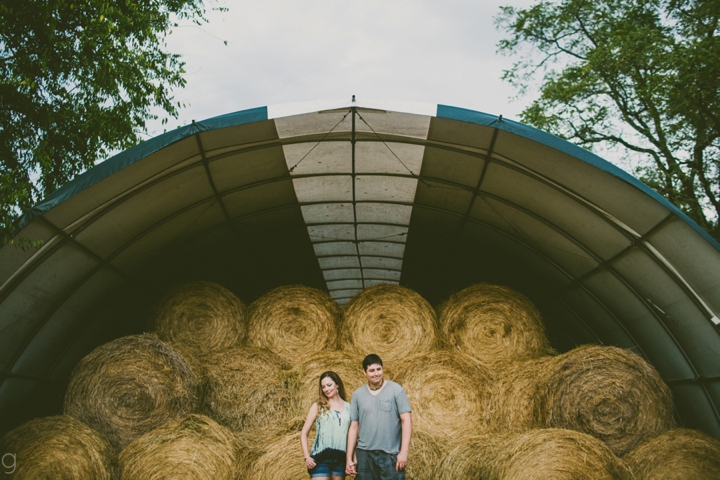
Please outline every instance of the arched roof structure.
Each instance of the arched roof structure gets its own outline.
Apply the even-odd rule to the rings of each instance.
[[[589,152],[556,137],[501,117],[443,105],[364,104],[353,102],[256,108],[209,119],[163,134],[115,156],[84,173],[24,215],[18,236],[44,241],[40,248],[25,250],[6,244],[0,251],[0,408],[3,432],[28,419],[59,411],[70,370],[93,348],[115,337],[147,330],[149,313],[160,296],[172,286],[194,279],[216,280],[248,303],[277,285],[300,283],[326,290],[341,304],[363,288],[385,281],[409,286],[436,305],[467,285],[481,281],[507,285],[527,295],[541,310],[553,345],[561,352],[589,342],[630,348],[652,363],[672,389],[680,423],[720,438],[720,245],[670,203],[630,175]]]

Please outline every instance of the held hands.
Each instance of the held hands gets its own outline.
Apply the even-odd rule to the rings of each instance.
[[[397,457],[396,468],[396,472],[398,472],[404,470],[407,466],[408,452],[406,452],[400,451]]]
[[[305,458],[305,462],[306,466],[307,469],[311,469],[315,467],[316,466],[316,462],[314,460],[311,456],[309,456]]]
[[[345,474],[354,477],[357,475],[356,464],[357,466],[357,461],[353,460],[352,462],[347,462],[346,465],[346,469]]]

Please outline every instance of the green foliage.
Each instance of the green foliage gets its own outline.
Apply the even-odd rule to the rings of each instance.
[[[152,112],[156,107],[176,118],[178,111],[170,93],[173,87],[184,87],[184,64],[177,55],[166,52],[165,38],[176,19],[187,19],[199,24],[205,21],[203,0],[0,0],[0,235],[3,243],[9,241],[13,232],[12,224],[21,212],[112,152],[125,149],[139,142],[147,120],[158,118]]]
[[[720,241],[720,37],[720,0],[541,0],[528,9],[502,8],[496,24],[509,35],[498,44],[500,53],[520,55],[520,59],[502,77],[524,93],[533,88],[533,82],[539,80],[539,97],[521,114],[522,121],[584,146],[620,147],[630,157],[638,160],[637,175],[680,208]]]

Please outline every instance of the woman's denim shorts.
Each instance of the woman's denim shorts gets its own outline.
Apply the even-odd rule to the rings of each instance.
[[[312,469],[308,470],[310,477],[330,477],[331,475],[345,478],[345,460],[327,459],[326,460],[317,462],[316,466]]]

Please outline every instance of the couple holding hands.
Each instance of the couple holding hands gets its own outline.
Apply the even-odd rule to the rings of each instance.
[[[368,382],[354,392],[350,404],[347,400],[342,380],[335,372],[327,371],[320,376],[318,398],[310,408],[301,433],[301,445],[310,477],[319,480],[343,480],[347,474],[358,480],[382,480],[405,479],[412,426],[411,409],[406,393],[399,384],[383,378],[383,363],[378,355],[370,354],[362,361],[363,372]],[[314,421],[316,425],[316,436],[312,449],[308,450],[308,435]]]

